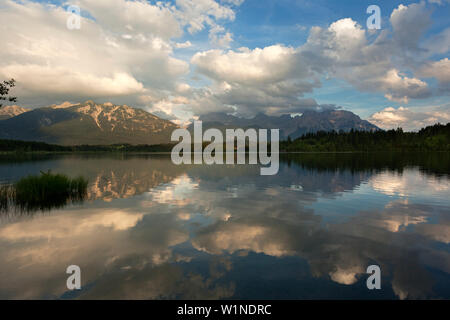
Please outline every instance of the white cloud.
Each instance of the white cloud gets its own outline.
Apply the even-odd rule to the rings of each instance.
[[[380,93],[390,100],[405,103],[412,100],[430,97],[432,93],[443,94],[450,89],[447,69],[449,64],[447,58],[437,61],[425,60],[434,55],[448,52],[450,44],[450,28],[434,36],[437,41],[422,41],[422,36],[430,24],[430,10],[424,2],[399,6],[390,14],[391,31],[388,26],[376,34],[370,34],[354,20],[346,18],[333,22],[327,27],[311,27],[307,42],[299,47],[276,44],[261,48],[244,48],[227,50],[233,43],[234,36],[223,24],[234,21],[236,7],[242,4],[243,0],[177,0],[171,3],[117,0],[77,0],[85,16],[81,20],[81,29],[71,31],[66,28],[67,13],[63,8],[29,1],[19,2],[6,0],[0,12],[1,30],[4,45],[0,53],[0,78],[14,77],[19,82],[15,92],[23,105],[59,103],[66,100],[79,101],[88,98],[142,106],[170,117],[185,115],[189,117],[213,111],[227,111],[249,116],[262,111],[269,114],[301,112],[305,109],[319,107],[315,100],[304,96],[320,86],[322,79],[336,78],[345,80],[359,91]],[[181,52],[191,52],[193,43],[182,37],[185,31],[193,35],[201,31],[209,35],[210,47],[194,54],[189,62],[176,57],[173,49],[191,48]],[[211,82],[197,87],[188,85],[186,78],[191,67]],[[430,84],[421,78],[436,78],[439,82],[439,91]]]
[[[196,66],[198,72],[209,77],[214,83],[206,90],[201,91],[196,98],[203,103],[208,103],[215,106],[215,111],[230,111],[236,108],[240,114],[250,115],[260,112],[277,112],[281,111],[294,112],[310,107],[317,107],[317,103],[312,99],[300,99],[303,95],[319,85],[314,73],[300,63],[297,49],[280,45],[274,45],[269,47],[252,49],[246,48],[241,48],[237,51],[212,50],[196,53],[190,62]]]
[[[426,6],[424,2],[412,4],[408,6],[401,4],[395,9],[394,9],[390,17],[390,21],[393,28],[395,42],[402,48],[407,50],[410,49],[414,50],[418,49],[417,45],[419,40],[431,23],[431,11],[426,9]]]
[[[438,110],[417,112],[405,107],[400,107],[396,109],[391,106],[373,114],[368,120],[372,123],[383,129],[393,129],[400,127],[407,131],[415,131],[426,126],[435,124],[439,122],[444,124],[450,122],[450,104]]]
[[[409,78],[405,75],[401,75],[398,70],[394,69],[390,69],[386,74],[384,78],[380,79],[380,85],[384,90],[386,92],[385,96],[390,100],[399,102],[408,103],[409,98],[417,98],[426,97],[430,95],[427,83],[419,79],[415,78]]]
[[[102,11],[104,2],[81,0],[82,4],[91,9],[96,21],[81,17],[81,30],[70,30],[66,28],[67,12],[61,8],[32,2],[17,3],[7,0],[0,14],[2,24],[1,29],[4,45],[0,53],[0,76],[4,78],[14,77],[18,82],[17,95],[21,97],[21,103],[36,103],[35,97],[45,98],[44,103],[49,104],[68,99],[99,98],[106,97],[123,96],[133,100],[138,95],[151,92],[155,95],[164,95],[164,90],[171,90],[178,77],[186,73],[189,67],[187,63],[173,57],[170,43],[163,38],[173,35],[166,32],[163,21],[172,14],[164,8],[144,3],[125,4],[124,0],[115,0],[117,7],[109,6],[109,16]],[[140,10],[146,13],[146,18],[151,21],[147,26],[138,14],[133,24],[130,18]],[[127,23],[129,28],[113,27],[114,23],[108,17]],[[127,32],[130,36],[123,39],[121,32]]]
[[[233,40],[233,35],[217,22],[224,21],[233,21],[235,18],[235,12],[230,6],[224,5],[213,0],[176,0],[176,3],[179,8],[178,17],[183,24],[188,26],[187,30],[192,34],[194,34],[203,30],[207,27],[209,27],[209,37],[210,41],[214,46],[228,48]],[[229,1],[221,1],[225,4],[237,6],[243,3],[243,0],[233,0]]]
[[[449,52],[450,50],[450,28],[447,28],[435,35],[431,36],[424,41],[424,47],[427,51],[430,56],[436,54],[444,54]]]
[[[167,40],[173,37],[182,35],[182,29],[180,24],[176,18],[176,9],[162,2],[157,2],[154,4],[150,4],[146,1],[139,0],[135,1],[113,0],[78,0],[79,6],[84,10],[88,11],[95,19],[97,23],[112,32],[116,33],[125,34],[129,33],[134,34],[140,34],[150,37],[158,37]]]
[[[180,8],[179,17],[183,22],[183,23],[188,25],[188,31],[193,34],[202,30],[207,26],[215,26],[215,20],[228,20],[233,21],[235,18],[235,13],[231,8],[222,5],[213,0],[176,0],[176,5]]]
[[[365,30],[353,20],[348,18],[339,20],[331,24],[328,29],[317,27],[312,28],[307,43],[300,50],[302,56],[312,68],[318,72],[346,80],[358,90],[369,92],[382,92],[389,100],[407,102],[410,98],[417,99],[429,97],[431,93],[426,82],[414,77],[409,77],[396,67],[398,60],[402,61],[403,57],[396,54],[406,52],[401,48],[406,45],[410,48],[417,48],[416,40],[403,45],[399,40],[404,32],[403,23],[409,22],[409,7],[400,6],[393,14],[395,27],[393,37],[389,38],[387,32],[382,31],[374,41],[368,42]],[[400,18],[399,16],[398,9],[402,13]],[[417,12],[413,10],[414,18]],[[405,69],[410,71],[410,67]],[[422,27],[426,24],[422,23]]]
[[[143,85],[130,75],[126,73],[115,73],[109,76],[104,76],[79,72],[63,67],[51,67],[32,64],[27,65],[10,65],[2,69],[2,73],[10,77],[17,79],[26,79],[21,81],[22,87],[26,87],[27,95],[38,94],[51,94],[60,96],[71,95],[81,92],[86,96],[98,97],[99,96],[106,96],[129,95],[145,91]]]
[[[328,28],[312,27],[307,42],[298,49],[277,44],[263,48],[230,50],[210,50],[196,53],[190,63],[196,67],[197,72],[211,79],[213,84],[196,98],[205,103],[206,96],[214,110],[233,110],[245,115],[254,114],[258,112],[293,112],[309,107],[318,107],[314,100],[305,101],[302,96],[321,86],[320,79],[324,77],[344,79],[360,91],[382,93],[387,99],[398,102],[407,103],[412,99],[422,99],[430,97],[432,92],[427,82],[416,77],[417,63],[411,63],[408,51],[415,52],[420,49],[419,44],[420,37],[429,25],[430,15],[423,3],[406,6],[401,5],[391,14],[392,34],[387,30],[381,32],[370,42],[367,32],[356,22],[349,18],[341,19],[330,24]],[[413,30],[414,35],[405,42],[403,37]]]
[[[428,63],[421,68],[419,72],[420,72],[421,76],[426,77],[434,77],[439,81],[440,89],[444,91],[450,91],[450,61],[447,57],[438,61]]]
[[[364,272],[363,268],[359,265],[355,265],[347,269],[343,269],[338,266],[337,266],[335,271],[329,273],[331,279],[335,282],[346,285],[351,285],[357,282],[357,277],[358,275],[363,273]]]
[[[192,47],[192,43],[189,41],[185,41],[187,42],[180,43],[176,43],[175,46],[176,48],[181,49]]]
[[[216,46],[221,47],[228,48],[233,40],[232,35],[231,33],[226,31],[222,26],[216,26],[212,27],[209,33],[209,38],[212,44]]]
[[[0,13],[2,39],[3,47],[0,53],[0,78],[16,78],[18,85],[14,92],[20,97],[20,103],[27,106],[47,105],[67,100],[78,101],[86,99],[108,100],[112,98],[116,103],[125,102],[136,105],[150,105],[170,99],[172,94],[176,95],[180,78],[189,72],[189,63],[174,57],[173,48],[187,48],[193,46],[190,41],[178,43],[172,40],[183,35],[185,25],[193,32],[205,28],[220,29],[215,20],[234,20],[234,9],[211,0],[192,1],[188,0],[178,0],[176,6],[158,2],[115,0],[79,0],[74,3],[82,8],[81,30],[70,30],[66,27],[69,14],[62,7],[29,1],[18,2],[6,0]],[[224,44],[232,39],[228,32],[216,38],[218,42]]]
[[[246,48],[242,48],[237,51],[228,50],[230,51],[212,50],[195,54],[191,61],[197,68],[199,72],[208,76],[215,80],[232,83],[251,84],[256,82],[261,83],[272,83],[276,81],[282,81],[293,77],[294,70],[291,68],[298,68],[295,59],[296,50],[290,47],[285,47],[281,45],[275,45],[261,49],[259,48],[252,50]],[[303,76],[307,75],[304,71]]]

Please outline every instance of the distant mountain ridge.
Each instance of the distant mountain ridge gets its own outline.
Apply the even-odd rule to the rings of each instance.
[[[280,129],[280,139],[287,139],[290,135],[291,139],[295,139],[307,133],[314,133],[320,131],[340,131],[349,132],[350,130],[369,131],[380,130],[379,128],[366,120],[362,120],[359,116],[349,111],[341,110],[326,110],[321,112],[313,111],[306,111],[300,116],[293,117],[289,114],[278,116],[270,116],[263,114],[259,114],[250,119],[237,117],[223,113],[211,113],[202,116],[198,119],[203,121],[203,129],[216,128],[223,130],[227,128],[255,128]],[[192,130],[192,125],[188,128]]]
[[[0,108],[0,120],[3,120],[11,118],[26,112],[31,110],[15,105],[11,106],[5,106]]]
[[[115,105],[111,103],[98,104],[92,101],[74,104],[67,102],[57,105],[31,110],[16,106],[7,106],[0,109],[0,139],[6,139],[43,142],[61,145],[77,145],[146,144],[150,145],[171,143],[170,138],[172,131],[180,127],[170,121],[158,117],[141,109],[123,105]],[[370,131],[379,130],[379,128],[349,111],[339,110],[327,110],[322,112],[306,111],[300,116],[283,115],[279,116],[269,116],[261,113],[251,119],[241,118],[223,113],[212,113],[201,116],[199,120],[203,121],[203,129],[216,128],[223,130],[230,128],[280,129],[280,139],[284,140],[288,138],[295,139],[307,133],[313,133],[319,131],[343,131],[347,132],[351,130]],[[187,128],[192,131],[192,124]]]
[[[39,141],[63,145],[73,145],[88,144],[93,145],[121,143],[136,144],[157,144],[170,142],[171,132],[179,126],[167,120],[162,119],[141,109],[130,107],[126,105],[115,105],[111,103],[98,104],[87,100],[85,103],[77,104],[66,103],[32,110],[0,121],[0,138],[30,141]]]

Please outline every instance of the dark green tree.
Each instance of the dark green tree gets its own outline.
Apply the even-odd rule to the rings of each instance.
[[[15,87],[15,80],[13,79],[9,80],[10,81],[6,80],[2,82],[4,83],[0,83],[0,109],[3,105],[1,102],[6,100],[10,102],[15,102],[17,101],[17,97],[9,96],[8,95],[11,88]]]

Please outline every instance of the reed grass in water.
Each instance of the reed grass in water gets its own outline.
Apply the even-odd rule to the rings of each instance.
[[[52,174],[49,170],[47,173],[43,172],[38,176],[31,175],[21,179],[13,185],[0,186],[0,208],[7,211],[10,206],[14,206],[24,211],[45,210],[61,207],[71,202],[80,202],[85,198],[87,191],[88,181],[82,177],[70,178],[62,174]]]

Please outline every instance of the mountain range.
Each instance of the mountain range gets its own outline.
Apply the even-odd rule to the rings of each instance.
[[[210,128],[217,128],[223,130],[230,128],[251,128],[280,129],[280,139],[284,140],[288,138],[295,139],[307,133],[314,133],[320,131],[340,131],[349,132],[350,130],[369,131],[380,130],[378,127],[365,120],[363,120],[358,116],[350,111],[340,110],[326,110],[321,112],[313,111],[305,111],[302,115],[292,116],[287,114],[279,116],[269,116],[261,113],[250,119],[242,118],[237,117],[223,113],[212,113],[204,115],[199,118],[203,123],[203,130]],[[188,129],[192,129],[192,124]]]
[[[84,103],[76,104],[65,103],[61,105],[34,109],[0,121],[0,138],[30,141],[36,141],[64,145],[77,145],[88,144],[92,145],[111,144],[159,144],[169,142],[172,131],[179,126],[167,120],[162,119],[143,110],[125,105],[114,105],[110,103],[98,104],[90,100]]]
[[[62,145],[74,145],[145,144],[151,145],[156,144],[170,143],[170,135],[178,126],[170,121],[158,117],[139,108],[135,108],[125,105],[115,105],[111,103],[98,104],[92,101],[87,101],[83,103],[74,104],[67,102],[62,104],[30,110],[17,106],[7,106],[0,109],[0,139],[6,139],[43,142]],[[319,131],[350,131],[351,129],[368,131],[379,130],[376,126],[349,111],[339,110],[327,110],[322,112],[308,111],[294,117],[290,115],[270,116],[263,114],[259,114],[250,119],[237,117],[223,113],[211,113],[202,116],[198,119],[203,121],[203,128],[217,128],[223,130],[227,128],[253,128],[280,129],[280,139],[295,138],[299,137],[306,133],[311,133]],[[193,129],[191,124],[187,129]]]
[[[12,106],[5,106],[0,108],[0,120],[3,120],[11,118],[26,112],[31,110],[29,109],[23,108],[19,106],[14,105]]]

